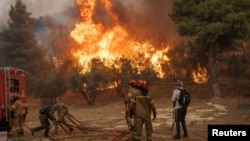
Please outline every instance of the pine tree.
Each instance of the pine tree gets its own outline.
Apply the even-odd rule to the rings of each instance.
[[[202,51],[197,55],[202,55],[207,56],[209,72],[209,81],[211,84],[213,91],[215,97],[221,97],[221,93],[219,85],[218,74],[218,65],[219,59],[221,54],[225,52],[229,49],[234,46],[239,42],[243,42],[250,37],[250,1],[248,0],[188,0],[179,0],[174,2],[172,13],[170,15],[172,19],[177,26],[178,33],[182,36],[189,37],[197,44],[197,47],[201,47]]]
[[[44,73],[47,71],[40,71],[43,70],[48,64],[48,63],[45,59],[46,54],[44,50],[40,47],[39,47],[38,43],[35,38],[35,35],[32,30],[32,26],[35,20],[34,18],[30,17],[31,13],[27,12],[25,3],[24,5],[21,0],[16,0],[15,6],[11,5],[10,8],[9,14],[8,29],[4,29],[0,34],[0,43],[1,41],[0,51],[1,59],[0,66],[8,66],[20,68],[24,69],[28,74],[38,76],[42,76],[41,72],[42,73]]]

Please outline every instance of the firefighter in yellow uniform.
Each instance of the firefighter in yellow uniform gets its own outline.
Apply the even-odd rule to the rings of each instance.
[[[155,120],[156,116],[156,109],[154,103],[151,96],[149,95],[148,94],[148,85],[146,81],[142,80],[139,83],[139,88],[141,92],[136,94],[132,96],[131,103],[131,107],[130,105],[129,111],[134,111],[135,127],[136,131],[135,136],[135,141],[141,141],[142,135],[142,129],[144,124],[145,124],[146,132],[146,140],[148,141],[152,141],[153,125],[152,127],[151,115],[153,112],[153,120]]]
[[[58,129],[60,124],[62,124],[68,128],[70,132],[70,134],[73,130],[73,128],[68,124],[67,123],[65,119],[65,117],[68,111],[68,109],[67,105],[66,105],[62,102],[60,97],[57,97],[56,100],[56,104],[54,104],[54,107],[53,107],[56,112],[57,110],[57,122],[55,128],[54,134],[57,135],[58,133]]]
[[[14,123],[13,123],[14,125],[13,126],[18,134],[18,135],[22,135],[20,136],[24,135],[23,124],[23,118],[22,103],[20,99],[20,98],[19,94],[14,94],[13,97],[11,106],[9,108],[13,113],[14,119]]]
[[[135,80],[130,80],[129,83],[129,88],[127,96],[126,96],[124,101],[125,105],[125,119],[126,119],[129,130],[133,131],[132,130],[134,129],[134,125],[133,122],[131,118],[132,116],[132,112],[130,115],[129,113],[129,109],[131,101],[132,96],[135,94],[141,93],[140,92],[138,88],[138,82]]]

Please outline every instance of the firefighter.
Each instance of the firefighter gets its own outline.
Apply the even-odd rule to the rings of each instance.
[[[134,128],[134,123],[133,125],[132,119],[133,113],[129,114],[129,109],[131,101],[132,95],[137,93],[137,94],[141,92],[138,89],[138,82],[135,80],[130,80],[129,83],[129,87],[128,94],[126,96],[124,101],[125,105],[125,119],[126,119],[129,130],[132,131]],[[132,110],[131,112],[133,112]]]
[[[54,113],[55,111],[54,106],[50,105],[47,105],[40,109],[39,114],[40,112],[39,117],[40,123],[41,125],[37,127],[33,128],[30,129],[32,136],[34,136],[34,133],[39,131],[45,129],[44,136],[45,137],[49,137],[50,124],[49,120],[53,121],[55,125],[57,122],[55,116],[54,118]]]
[[[73,132],[73,128],[68,124],[67,123],[65,119],[65,117],[68,111],[68,109],[67,105],[63,103],[60,97],[57,97],[56,100],[56,104],[54,104],[54,107],[57,112],[57,125],[56,123],[54,134],[57,135],[58,133],[58,128],[60,124],[61,124],[65,125],[69,130],[71,134]]]
[[[11,101],[12,105],[11,103],[11,106],[8,108],[12,111],[14,119],[14,123],[13,127],[14,126],[16,131],[20,136],[24,135],[23,124],[23,118],[22,103],[20,99],[20,98],[19,94],[13,94],[13,99]]]
[[[152,98],[148,93],[148,85],[146,81],[142,80],[140,81],[139,82],[139,88],[141,92],[136,94],[132,96],[131,103],[131,107],[130,105],[129,111],[131,111],[135,110],[134,116],[136,133],[135,134],[135,141],[141,141],[142,133],[142,129],[145,124],[146,132],[146,140],[148,141],[152,141],[153,125],[152,127],[151,115],[153,112],[153,120],[155,120],[156,116],[156,110],[153,99]]]

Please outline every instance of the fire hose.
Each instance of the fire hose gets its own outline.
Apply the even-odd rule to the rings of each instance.
[[[110,141],[119,141],[124,137],[130,133],[130,131],[125,131],[121,133],[117,136]]]
[[[66,117],[75,125],[71,125],[71,126],[79,129],[82,130],[97,131],[101,131],[97,129],[101,129],[93,126],[87,125],[85,123],[84,127],[79,120],[78,120],[68,112],[67,111]]]
[[[81,130],[87,131],[85,130],[94,131],[100,132],[107,131],[107,129],[99,127],[96,127],[84,124],[86,125],[83,126],[79,124],[82,123],[69,113],[66,114],[67,118],[76,126],[71,126],[74,127],[75,127]],[[124,130],[126,131],[123,131],[119,134],[115,136],[116,137],[111,140],[113,141],[119,141],[124,137],[130,133],[130,131],[128,130]]]

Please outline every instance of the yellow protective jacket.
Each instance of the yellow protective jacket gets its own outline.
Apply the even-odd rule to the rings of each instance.
[[[22,108],[22,104],[21,100],[17,100],[10,106],[10,110],[14,112],[14,117],[22,116],[23,114]]]
[[[137,96],[140,92],[141,91],[135,88],[133,88],[131,87],[128,92],[127,96],[125,97],[125,101],[124,101],[127,106],[128,104],[128,108],[129,108],[131,101],[131,100],[134,94],[135,96],[137,93]]]
[[[137,117],[150,119],[151,117],[151,116],[152,111],[155,116],[156,114],[156,109],[154,103],[154,101],[153,101],[151,96],[149,95],[144,95],[140,93],[138,93],[134,95],[133,96],[131,100],[131,103],[130,110],[134,111],[135,116]]]

